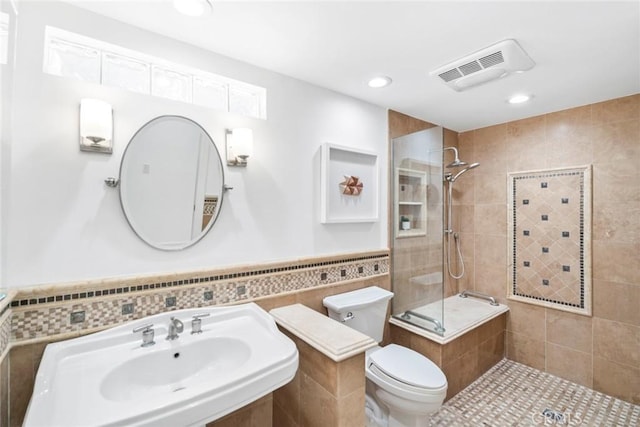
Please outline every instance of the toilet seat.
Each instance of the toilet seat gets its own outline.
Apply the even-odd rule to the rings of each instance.
[[[371,354],[369,360],[377,369],[390,378],[400,383],[422,389],[433,389],[437,390],[447,385],[446,377],[437,365],[430,360],[419,353],[407,348],[395,344],[391,344]]]
[[[427,358],[416,352],[407,348],[391,344],[371,354],[367,361],[366,372],[366,377],[380,387],[397,396],[415,402],[442,402],[448,386],[446,379],[440,368]]]

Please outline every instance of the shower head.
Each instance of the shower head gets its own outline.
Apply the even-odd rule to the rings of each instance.
[[[442,150],[452,150],[454,153],[454,161],[445,166],[448,168],[452,168],[456,167],[467,166],[467,163],[459,159],[457,148],[453,147],[446,147]]]
[[[469,170],[473,169],[479,166],[481,164],[477,162],[469,165],[457,173],[456,175],[449,178],[449,181],[453,183],[454,182],[463,174]]]
[[[467,166],[467,163],[463,161],[456,157],[454,161],[450,163],[445,167],[449,168],[453,168],[456,167]]]

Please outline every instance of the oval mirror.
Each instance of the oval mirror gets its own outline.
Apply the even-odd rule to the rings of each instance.
[[[155,118],[139,129],[132,138],[124,152],[121,164],[119,181],[121,205],[128,222],[136,234],[149,245],[162,250],[180,250],[195,244],[210,230],[220,211],[224,189],[224,177],[221,159],[215,144],[206,131],[197,123],[184,117],[167,115]]]

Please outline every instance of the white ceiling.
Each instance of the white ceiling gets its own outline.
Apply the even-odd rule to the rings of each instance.
[[[413,1],[279,2],[213,1],[213,13],[203,18],[189,18],[174,11],[170,0],[106,1],[71,0],[76,4],[93,11],[212,51],[417,117],[457,131],[469,130],[640,92],[640,1],[497,1]],[[531,70],[461,92],[448,88],[429,72],[444,64],[506,38],[516,39],[537,65]],[[370,89],[365,82],[377,73],[392,77],[393,85],[381,89]],[[518,91],[535,95],[527,105],[511,106],[504,101]]]

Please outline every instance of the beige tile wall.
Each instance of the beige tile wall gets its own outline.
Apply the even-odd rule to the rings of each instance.
[[[462,231],[463,251],[470,273],[459,285],[497,296],[500,302],[509,304],[510,313],[507,325],[507,357],[631,402],[640,403],[640,251],[640,104],[640,94],[461,133],[458,143],[462,158],[480,162],[481,166],[456,182],[457,220]],[[510,172],[581,165],[593,164],[593,318],[507,300],[506,174]]]
[[[274,392],[274,412],[273,425],[280,427],[323,427],[330,426],[341,427],[364,426],[365,422],[364,412],[365,404],[364,352],[341,362],[335,362],[292,334],[284,332],[295,342],[299,352],[299,368],[293,381]]]
[[[269,393],[268,395],[261,398],[252,403],[225,416],[220,419],[206,425],[206,427],[272,427],[273,409],[273,393]]]

